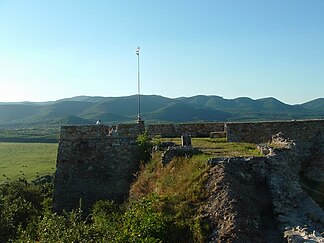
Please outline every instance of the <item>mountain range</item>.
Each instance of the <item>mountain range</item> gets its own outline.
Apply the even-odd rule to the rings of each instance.
[[[324,98],[317,99],[298,105],[288,105],[274,98],[250,99],[252,98],[243,97],[232,99],[225,99],[219,96],[209,96],[201,95],[190,97],[169,98],[155,95],[141,95],[141,117],[146,123],[163,122],[200,122],[229,121],[250,121],[273,120],[310,119],[324,118]],[[44,124],[51,125],[74,124],[91,124],[100,119],[103,123],[112,124],[130,122],[137,120],[138,110],[138,95],[118,97],[102,97],[80,96],[48,102],[0,102],[0,127],[30,126]]]

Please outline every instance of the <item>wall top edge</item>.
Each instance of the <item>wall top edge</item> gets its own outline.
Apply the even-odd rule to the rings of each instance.
[[[301,120],[282,120],[264,121],[259,121],[243,122],[227,122],[224,124],[264,124],[271,123],[269,124],[278,123],[286,123],[284,124],[291,123],[302,123],[321,122],[319,123],[324,122],[324,119],[305,119]]]

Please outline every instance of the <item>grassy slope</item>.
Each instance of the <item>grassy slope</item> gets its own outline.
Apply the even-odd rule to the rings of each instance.
[[[55,172],[55,165],[57,153],[57,144],[49,143],[0,143],[0,184],[8,180],[7,178],[13,180],[19,178],[25,178],[28,180],[35,179],[39,175],[43,175]]]
[[[209,233],[208,225],[198,219],[198,211],[201,204],[205,201],[206,193],[204,189],[204,183],[207,177],[209,168],[207,163],[208,158],[219,156],[260,156],[255,144],[239,143],[227,143],[225,139],[209,138],[192,138],[192,146],[198,147],[205,152],[202,154],[193,156],[192,158],[184,158],[176,157],[167,165],[163,166],[161,162],[161,152],[154,153],[152,159],[148,164],[144,165],[139,173],[136,181],[132,186],[130,192],[130,198],[134,200],[139,200],[142,198],[153,195],[157,196],[161,200],[159,205],[162,211],[167,212],[171,212],[176,218],[177,225],[189,225],[194,242],[203,242]],[[165,139],[157,138],[152,142],[165,141],[171,140],[177,144],[180,144],[180,139]]]
[[[179,196],[183,202],[197,201],[197,198],[201,197],[202,185],[204,179],[205,173],[208,169],[207,160],[212,157],[231,156],[261,156],[260,152],[257,149],[255,144],[243,143],[229,143],[224,140],[226,139],[212,138],[192,138],[192,146],[201,149],[204,153],[200,155],[193,156],[192,158],[174,158],[168,166],[163,166],[161,162],[161,152],[153,153],[152,161],[143,167],[137,178],[137,181],[133,184],[130,195],[134,198],[140,198],[146,195],[146,194],[155,193],[162,197],[169,196]],[[172,141],[179,145],[181,142],[180,138],[166,139],[157,138],[152,141],[156,143],[163,141]]]

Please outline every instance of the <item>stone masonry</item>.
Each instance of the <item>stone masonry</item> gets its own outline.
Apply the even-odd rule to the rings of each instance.
[[[61,130],[56,168],[53,206],[55,211],[60,212],[64,209],[68,211],[79,206],[80,202],[86,210],[97,200],[106,199],[121,201],[126,198],[134,175],[138,171],[139,165],[137,147],[135,141],[138,135],[145,132],[144,124],[139,124],[121,124],[111,127],[103,125],[69,126],[63,126]],[[314,153],[324,156],[324,120],[308,120],[306,121],[257,122],[251,123],[226,123],[224,128],[224,123],[166,124],[150,125],[146,127],[146,132],[151,136],[161,135],[160,136],[179,137],[183,134],[189,134],[193,137],[209,137],[211,132],[226,132],[228,142],[241,142],[266,143],[272,140],[272,135],[280,132],[284,134],[285,138],[297,141],[298,147],[303,153],[304,159],[300,158],[301,162]]]
[[[147,126],[146,129],[147,133],[152,137],[158,135],[164,137],[179,137],[184,134],[188,134],[192,137],[209,137],[211,133],[216,132],[220,133],[224,133],[224,123],[220,122],[215,122],[213,123],[190,123],[168,124],[152,124]]]
[[[135,142],[138,135],[144,131],[144,127],[140,124],[122,124],[115,127],[110,127],[102,125],[76,126],[65,126],[61,128],[56,168],[53,205],[54,211],[61,212],[64,210],[69,211],[77,207],[81,204],[83,209],[88,210],[95,201],[102,199],[108,199],[117,201],[121,201],[127,197],[131,183],[133,179],[133,174],[137,172],[139,167],[139,163],[137,153],[137,146]]]
[[[227,135],[227,141],[232,142],[247,142],[259,144],[260,143],[266,143],[272,140],[272,135],[276,134],[280,132],[284,134],[284,136],[288,138],[299,142],[299,146],[303,146],[306,150],[314,146],[312,145],[320,141],[324,142],[324,120],[301,120],[295,121],[286,121],[266,122],[234,123],[226,123],[225,128]]]

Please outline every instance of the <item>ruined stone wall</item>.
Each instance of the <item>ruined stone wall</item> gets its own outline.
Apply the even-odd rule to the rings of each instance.
[[[139,134],[144,132],[144,125],[140,124],[119,124],[114,126],[98,125],[91,125],[62,126],[60,132],[60,139],[91,139],[95,138],[106,137],[109,135],[109,131],[111,128],[114,129],[116,135],[120,136],[137,137]]]
[[[266,122],[237,123],[226,123],[225,128],[227,135],[227,141],[232,142],[239,142],[262,143],[266,143],[272,139],[272,135],[279,133],[279,132],[284,133],[285,137],[298,142],[300,146],[302,146],[306,149],[311,148],[315,143],[319,143],[324,141],[324,120],[302,120],[300,121],[288,121]]]
[[[183,134],[187,133],[191,135],[193,137],[209,137],[211,132],[224,132],[224,123],[216,122],[218,123],[201,123],[167,124],[156,124],[148,125],[146,129],[147,133],[151,136],[153,137],[154,136],[159,135],[163,137],[179,137]]]
[[[55,177],[54,190],[53,207],[55,211],[60,212],[64,209],[68,211],[78,207],[81,199],[82,207],[87,210],[96,201],[100,199],[109,199],[117,201],[122,201],[128,194],[131,183],[133,179],[133,174],[137,172],[139,167],[139,163],[137,153],[137,146],[135,142],[137,136],[144,131],[144,127],[140,124],[122,124],[117,126],[117,131],[109,136],[109,131],[110,127],[102,125],[78,126],[65,126],[61,128]]]
[[[65,126],[61,128],[55,178],[54,199],[53,206],[56,211],[69,210],[78,207],[81,198],[84,208],[89,208],[97,199],[110,199],[120,201],[127,197],[130,185],[133,179],[133,174],[138,171],[139,161],[135,141],[138,135],[144,132],[144,123],[138,124],[120,124],[113,127],[115,132],[109,136],[109,132],[112,127],[101,125],[75,126]],[[305,121],[237,123],[226,123],[225,128],[228,142],[240,142],[263,143],[271,141],[272,135],[281,132],[285,134],[285,138],[297,141],[298,147],[305,151],[305,157],[317,149],[324,154],[324,120],[309,120]],[[160,124],[147,126],[146,131],[151,136],[160,135],[164,137],[179,137],[185,133],[189,133],[193,137],[209,137],[211,132],[224,132],[224,123],[191,123],[189,124]]]

